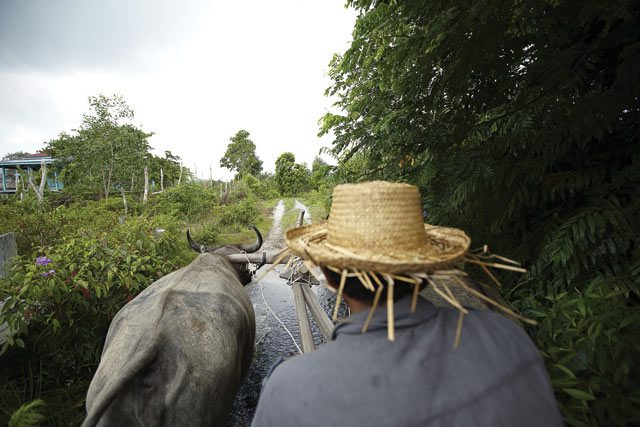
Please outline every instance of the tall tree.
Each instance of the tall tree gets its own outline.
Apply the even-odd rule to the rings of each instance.
[[[106,199],[115,186],[128,188],[133,176],[140,174],[144,164],[150,156],[147,139],[153,134],[146,133],[127,122],[133,119],[134,112],[120,95],[109,96],[100,95],[89,97],[91,113],[83,116],[82,124],[74,135],[64,133],[57,139],[50,141],[47,147],[57,161],[57,167],[62,170],[62,177],[65,183],[93,191],[98,189]]]
[[[160,185],[161,174],[164,180],[164,187],[176,185],[181,175],[181,158],[167,149],[164,153],[164,157],[156,156],[150,157],[148,162],[149,166],[149,176]],[[182,170],[183,174],[188,172]],[[186,179],[186,175],[181,178]]]
[[[495,249],[519,258],[532,268],[522,280],[506,275],[502,279],[511,291],[512,302],[541,321],[540,328],[529,330],[543,351],[567,423],[574,425],[640,422],[640,401],[624,397],[640,395],[640,352],[634,338],[640,333],[640,245],[637,238],[640,232],[640,86],[636,83],[640,72],[640,5],[633,0],[613,0],[607,2],[484,0],[390,2],[374,0],[348,0],[359,12],[350,48],[331,62],[333,84],[328,93],[337,96],[343,114],[326,114],[322,131],[335,134],[334,152],[345,165],[355,156],[368,162],[360,177],[410,181],[421,186],[429,204],[431,221],[466,228],[477,242],[491,242]]]
[[[236,178],[241,178],[246,174],[250,174],[256,176],[262,172],[262,161],[256,156],[256,146],[254,142],[249,139],[250,134],[245,130],[240,130],[234,136],[230,138],[230,142],[224,155],[220,160],[220,166],[236,172]]]
[[[280,155],[276,161],[276,165],[275,178],[278,189],[281,195],[286,196],[294,196],[308,189],[309,185],[309,170],[303,165],[295,162],[295,155],[290,152],[285,152]]]

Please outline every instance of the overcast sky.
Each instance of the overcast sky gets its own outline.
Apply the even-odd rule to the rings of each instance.
[[[208,178],[210,166],[215,179],[233,176],[218,165],[232,135],[241,129],[249,131],[266,169],[273,171],[276,158],[284,151],[294,152],[297,161],[311,163],[321,146],[330,146],[331,137],[318,138],[318,119],[331,108],[332,100],[323,95],[329,84],[328,65],[333,53],[342,53],[349,45],[356,12],[344,8],[344,0],[208,0],[0,0],[0,156],[15,151],[35,152],[60,133],[77,128],[88,109],[87,97],[91,95],[120,93],[135,111],[134,124],[155,135],[149,141],[157,155],[169,150],[182,157],[184,164],[193,170],[197,167],[198,176]]]

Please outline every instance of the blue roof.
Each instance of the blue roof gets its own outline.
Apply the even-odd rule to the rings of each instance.
[[[39,166],[43,161],[47,164],[52,164],[54,160],[51,156],[41,156],[39,157],[33,157],[2,161],[0,161],[0,167],[6,167],[29,166]]]

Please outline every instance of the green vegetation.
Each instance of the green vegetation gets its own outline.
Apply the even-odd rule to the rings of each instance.
[[[233,136],[220,165],[237,173],[233,183],[196,183],[171,151],[161,158],[149,154],[148,134],[128,123],[134,115],[121,97],[91,97],[91,110],[74,135],[63,134],[48,145],[67,186],[61,195],[48,195],[41,204],[31,197],[0,202],[0,232],[16,231],[20,255],[11,277],[0,281],[1,298],[8,298],[0,317],[18,332],[4,347],[0,365],[0,423],[45,411],[53,424],[77,424],[82,417],[84,394],[111,317],[129,299],[159,277],[188,262],[193,256],[183,243],[185,227],[191,227],[195,239],[214,245],[254,238],[247,225],[256,224],[265,234],[269,227],[268,214],[280,196],[287,197],[283,229],[296,224],[295,196],[309,207],[314,221],[327,217],[332,187],[338,183],[380,179],[409,182],[421,187],[429,222],[466,229],[477,244],[489,243],[493,252],[522,260],[530,271],[524,276],[498,272],[505,299],[524,314],[540,321],[538,326],[526,329],[541,350],[566,422],[571,426],[640,424],[640,349],[635,342],[640,333],[640,143],[639,137],[640,7],[630,0],[572,2],[566,1],[413,1],[348,0],[347,4],[359,11],[350,48],[331,62],[329,95],[335,96],[341,113],[324,115],[321,132],[335,136],[332,152],[339,166],[330,166],[317,156],[310,170],[287,151],[277,159],[274,175],[264,174],[248,132],[241,130]],[[156,180],[162,169],[167,188],[144,203],[140,196],[144,166]],[[129,194],[126,214],[123,199],[112,193]],[[47,407],[34,403],[40,397]]]
[[[281,195],[290,197],[301,193],[309,189],[309,177],[310,173],[306,166],[295,162],[295,155],[289,152],[285,152],[280,155],[276,161],[276,169],[275,178],[278,189]]]
[[[240,130],[234,136],[230,138],[231,142],[228,146],[224,155],[220,160],[220,166],[236,172],[236,178],[241,178],[248,174],[255,176],[259,175],[262,171],[262,161],[256,156],[256,146],[254,142],[249,139],[250,133],[244,130]]]
[[[144,184],[144,169],[146,168],[159,183],[162,179],[171,185],[180,178],[181,172],[180,159],[169,151],[165,151],[165,158],[159,158],[152,155],[147,140],[152,134],[143,131],[128,123],[134,118],[134,112],[120,95],[108,96],[89,97],[91,114],[84,115],[81,125],[73,134],[62,133],[58,138],[49,142],[46,149],[56,160],[55,168],[61,173],[61,178],[74,194],[82,195],[93,194],[101,194],[106,200],[114,190],[133,192],[142,192]]]
[[[253,241],[256,237],[247,225],[254,224],[266,235],[270,225],[270,210],[278,200],[260,201],[244,181],[240,180],[228,185],[218,183],[206,184],[193,182],[170,188],[150,198],[147,204],[129,200],[129,214],[125,216],[122,198],[114,197],[98,201],[80,200],[59,204],[65,198],[55,194],[48,195],[40,204],[34,197],[5,199],[0,202],[0,214],[7,219],[0,227],[0,234],[11,230],[17,233],[20,255],[14,262],[11,276],[0,280],[0,294],[5,303],[0,316],[0,324],[6,321],[14,333],[0,349],[0,424],[5,425],[21,406],[36,399],[43,399],[47,406],[35,408],[44,413],[51,424],[79,424],[83,417],[86,388],[98,364],[105,335],[111,320],[120,308],[154,281],[190,262],[196,255],[186,244],[185,229],[191,227],[194,238],[208,244],[223,244],[241,241]],[[23,416],[31,411],[23,408]]]
[[[278,195],[273,177],[251,175],[260,171],[255,162],[249,170],[239,165],[238,178],[230,183],[193,181],[191,174],[180,166],[179,158],[167,150],[163,159],[149,154],[147,134],[119,120],[132,118],[132,112],[121,97],[98,97],[90,98],[92,114],[85,116],[76,136],[62,135],[47,145],[59,162],[55,166],[65,179],[65,190],[59,193],[46,193],[42,201],[31,193],[0,199],[0,233],[15,232],[20,256],[14,259],[10,276],[0,280],[0,301],[4,302],[0,315],[0,324],[7,323],[11,333],[0,347],[0,425],[27,425],[45,421],[53,425],[79,425],[83,418],[86,389],[99,362],[102,347],[110,322],[121,307],[159,278],[189,263],[197,255],[186,245],[185,230],[190,227],[195,240],[213,245],[253,241],[255,236],[249,225],[256,225],[266,236],[271,224],[270,210],[276,205]],[[146,168],[153,177],[162,174],[164,180],[147,199],[143,196],[140,170]],[[231,143],[253,144],[241,130]]]
[[[367,0],[347,1],[359,11],[350,48],[331,62],[332,93],[345,114],[326,114],[322,131],[335,134],[334,154],[341,160],[335,177],[340,181],[383,179],[412,182],[422,188],[429,222],[465,228],[478,245],[487,242],[494,252],[520,259],[530,270],[525,277],[501,274],[508,300],[521,311],[541,322],[529,331],[545,359],[566,422],[571,425],[628,425],[640,423],[640,349],[635,342],[640,333],[640,244],[640,146],[637,132],[640,125],[638,73],[640,69],[640,9],[636,2],[505,1],[403,2]]]

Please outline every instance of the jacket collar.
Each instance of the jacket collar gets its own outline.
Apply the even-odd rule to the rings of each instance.
[[[395,329],[400,329],[406,327],[410,327],[428,321],[436,315],[438,310],[431,302],[427,301],[423,298],[419,297],[415,313],[411,313],[411,296],[407,296],[399,300],[394,303],[394,325]],[[332,339],[335,339],[338,335],[347,334],[361,334],[365,322],[368,315],[369,310],[365,310],[350,316],[337,325],[333,330]],[[375,310],[367,331],[386,330],[388,325],[387,316],[387,306],[378,306]]]

